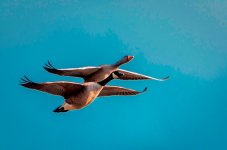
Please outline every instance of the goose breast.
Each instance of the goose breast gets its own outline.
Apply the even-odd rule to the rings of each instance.
[[[82,108],[86,106],[92,102],[93,102],[96,97],[98,96],[101,91],[103,87],[100,85],[94,82],[86,82],[88,83],[84,83],[84,88],[79,91],[76,93],[72,95],[67,99],[66,98],[66,102],[73,105],[78,108]]]

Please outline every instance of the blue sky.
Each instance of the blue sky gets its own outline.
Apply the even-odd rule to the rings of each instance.
[[[119,149],[155,149],[160,150],[171,149],[175,150],[188,149],[227,149],[227,110],[226,81],[227,71],[227,1],[219,0],[165,1],[89,1],[57,0],[53,2],[42,1],[10,0],[1,0],[0,5],[0,66],[2,71],[0,81],[2,85],[1,94],[1,105],[0,116],[2,120],[0,127],[1,134],[0,149]],[[56,114],[51,112],[63,102],[62,98],[23,88],[18,85],[19,78],[25,75],[38,82],[65,80],[79,82],[83,81],[78,78],[62,77],[49,74],[42,69],[43,64],[50,60],[55,66],[60,68],[107,64],[112,64],[126,54],[134,55],[135,59],[121,68],[157,77],[171,76],[170,80],[165,82],[145,81],[111,81],[111,85],[119,85],[138,90],[142,90],[145,86],[149,88],[148,92],[134,97],[117,97],[100,98],[84,109],[62,114]]]

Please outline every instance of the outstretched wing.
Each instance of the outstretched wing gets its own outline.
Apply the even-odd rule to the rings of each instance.
[[[45,64],[44,69],[51,73],[56,74],[63,76],[69,76],[80,77],[84,78],[97,71],[99,71],[97,70],[101,68],[99,67],[88,67],[76,68],[60,69],[56,69],[49,61],[47,62],[49,63]]]
[[[147,91],[147,87],[142,91],[141,92],[139,91],[134,90],[121,87],[117,86],[105,86],[100,93],[98,97],[103,96],[107,96],[122,95],[127,96],[132,95],[136,95],[144,92]]]
[[[24,78],[21,78],[21,85],[27,88],[38,90],[40,91],[49,93],[55,95],[63,96],[63,97],[71,93],[81,89],[83,86],[83,85],[71,82],[66,82],[62,81],[56,82],[52,82],[36,83],[32,81],[26,77],[24,75]]]
[[[123,76],[118,79],[125,80],[151,80],[164,81],[169,79],[169,76],[168,76],[164,78],[156,78],[140,74],[133,72],[127,71],[122,69],[118,69],[119,72],[124,74]]]

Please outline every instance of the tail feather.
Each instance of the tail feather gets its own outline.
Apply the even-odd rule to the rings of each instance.
[[[67,112],[69,110],[65,110],[64,107],[65,106],[60,106],[53,111],[54,112],[58,113],[61,112]]]

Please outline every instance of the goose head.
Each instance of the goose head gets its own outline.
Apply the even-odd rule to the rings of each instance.
[[[118,67],[119,67],[119,66],[129,62],[130,61],[135,57],[133,56],[127,55],[125,56],[114,64],[111,66]]]

